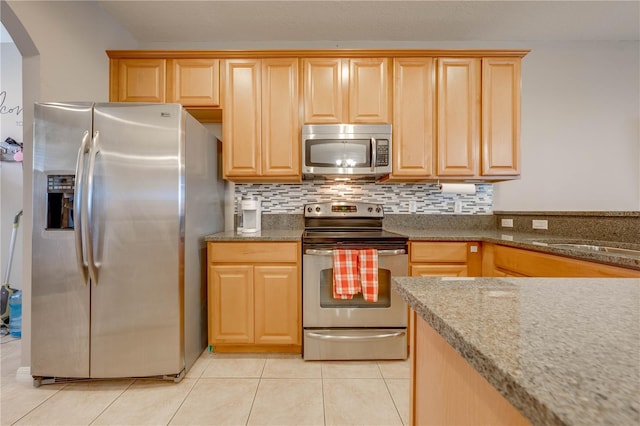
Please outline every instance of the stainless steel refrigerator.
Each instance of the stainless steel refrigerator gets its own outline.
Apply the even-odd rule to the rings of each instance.
[[[203,236],[223,230],[223,183],[219,176],[217,139],[178,104],[68,103],[35,104],[33,180],[32,325],[31,373],[37,385],[70,378],[98,378],[158,376],[179,381],[207,345],[206,272],[206,247]]]

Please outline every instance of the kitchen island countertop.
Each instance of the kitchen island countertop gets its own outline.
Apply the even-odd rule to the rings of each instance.
[[[393,277],[393,287],[419,316],[434,329],[478,372],[533,424],[585,425],[590,424],[635,425],[640,423],[640,279],[536,278],[467,278]]]

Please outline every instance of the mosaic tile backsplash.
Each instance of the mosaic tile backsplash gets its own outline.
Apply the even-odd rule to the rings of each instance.
[[[262,210],[263,214],[303,214],[303,204],[318,202],[337,201],[351,201],[374,202],[383,204],[385,213],[394,214],[410,214],[409,205],[411,200],[415,201],[417,214],[492,214],[493,188],[492,184],[476,184],[476,194],[443,194],[437,184],[430,183],[420,184],[387,184],[363,183],[337,184],[333,183],[317,184],[309,182],[298,184],[235,184],[235,198],[242,196],[253,196],[261,199]],[[460,202],[461,212],[454,212],[454,205],[456,201]]]

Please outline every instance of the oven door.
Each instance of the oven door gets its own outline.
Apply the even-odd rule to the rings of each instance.
[[[304,328],[361,327],[367,327],[402,328],[407,326],[407,305],[391,288],[391,276],[406,276],[408,269],[408,257],[405,250],[379,250],[378,293],[378,302],[367,302],[363,300],[362,294],[354,295],[353,299],[345,300],[333,299],[333,259],[332,250],[325,250],[305,249],[303,257],[303,324]]]

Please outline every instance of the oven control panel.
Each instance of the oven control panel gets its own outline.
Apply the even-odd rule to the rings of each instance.
[[[321,203],[306,204],[304,207],[304,217],[358,217],[381,218],[384,216],[384,210],[381,204],[358,202],[327,202]]]

